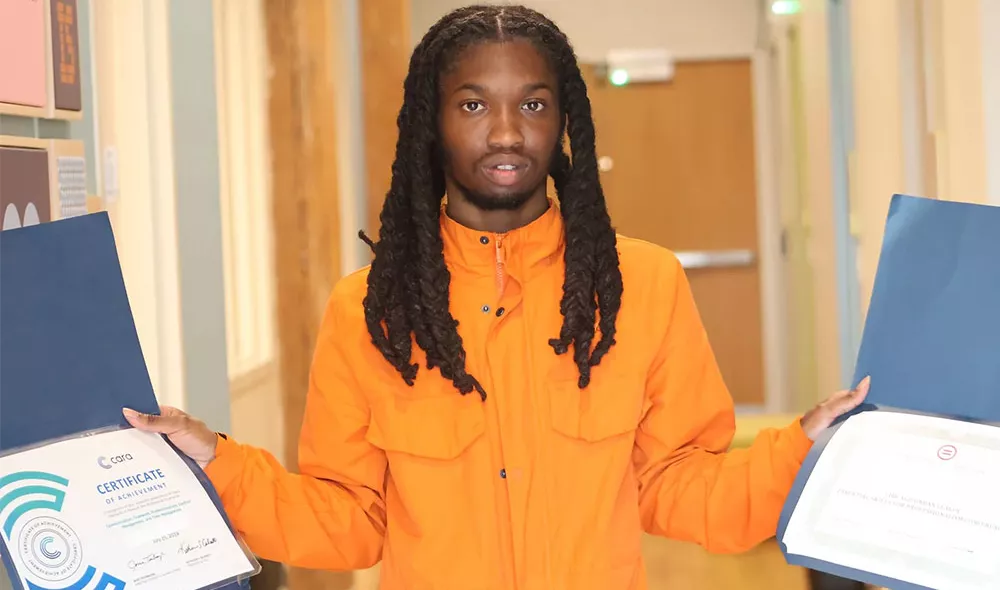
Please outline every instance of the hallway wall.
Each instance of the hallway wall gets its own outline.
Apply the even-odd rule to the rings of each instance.
[[[854,112],[856,117],[855,146],[851,201],[859,243],[858,269],[863,309],[867,309],[875,277],[890,198],[895,192],[950,200],[985,203],[998,198],[991,191],[991,179],[1000,174],[1000,164],[988,165],[1000,156],[1000,148],[987,141],[987,133],[998,133],[989,126],[997,108],[989,100],[1000,80],[1000,67],[990,71],[985,64],[998,62],[986,51],[997,43],[983,33],[984,8],[989,4],[1000,5],[996,0],[887,0],[883,2],[852,2],[851,7],[853,56],[855,72]]]
[[[526,4],[541,11],[554,20],[570,39],[580,58],[589,62],[602,60],[609,49],[644,48],[666,46],[677,59],[745,56],[752,52],[758,40],[758,12],[762,4],[756,0],[722,0],[702,1],[680,0],[632,0],[611,4],[603,0],[529,0]],[[445,13],[469,3],[462,0],[412,0],[412,43],[416,44],[430,26]]]

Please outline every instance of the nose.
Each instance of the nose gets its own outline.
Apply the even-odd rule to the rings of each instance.
[[[520,125],[519,113],[513,113],[507,108],[498,110],[493,118],[487,140],[490,148],[494,150],[510,151],[519,149],[523,146],[524,138]]]

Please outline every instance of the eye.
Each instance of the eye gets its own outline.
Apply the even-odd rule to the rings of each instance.
[[[524,108],[531,112],[539,112],[545,108],[544,103],[538,100],[532,100],[525,103]]]
[[[461,106],[466,112],[473,113],[477,112],[481,110],[486,107],[480,102],[476,101],[469,101],[462,104]]]

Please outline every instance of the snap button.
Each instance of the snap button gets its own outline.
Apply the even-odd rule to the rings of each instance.
[[[506,471],[505,469],[501,469],[500,472],[500,477],[504,479],[506,479],[507,476]]]
[[[496,317],[500,317],[505,313],[505,309],[502,307],[501,307],[496,310]]]
[[[483,313],[487,313],[490,311],[490,307],[487,305],[483,305],[482,307],[482,311]]]
[[[489,238],[486,236],[482,236],[480,239],[481,244],[485,245],[489,244]]]

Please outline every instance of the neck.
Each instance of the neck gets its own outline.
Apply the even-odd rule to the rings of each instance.
[[[523,205],[516,209],[508,210],[488,210],[477,207],[465,199],[460,194],[449,195],[446,207],[446,212],[449,217],[461,225],[473,230],[501,234],[528,225],[543,215],[550,205],[545,191],[541,191],[527,200]]]

